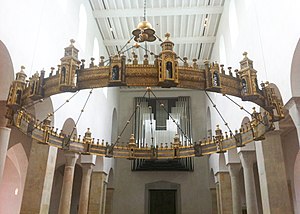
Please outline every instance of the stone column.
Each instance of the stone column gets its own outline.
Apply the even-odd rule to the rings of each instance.
[[[113,198],[114,188],[107,188],[106,193],[105,208],[105,214],[112,214],[113,200]]]
[[[3,175],[3,174],[5,163],[7,151],[11,129],[6,127],[0,127],[0,183],[1,183]]]
[[[216,174],[218,182],[218,202],[219,214],[232,214],[232,197],[231,188],[230,177],[229,172],[217,172]]]
[[[22,202],[21,209],[20,213],[24,214],[37,213],[48,213],[50,204],[51,193],[55,168],[57,153],[57,148],[51,146],[40,144],[33,140],[32,142],[29,159],[27,171]]]
[[[218,202],[217,198],[218,196],[216,187],[212,187],[210,188],[211,198],[212,205],[211,210],[211,214],[217,214],[218,212]]]
[[[300,145],[300,97],[292,97],[285,106],[289,111],[289,113],[293,121],[296,128],[296,129],[298,136],[298,141]]]
[[[72,196],[73,179],[74,177],[75,165],[78,158],[78,154],[77,153],[67,152],[65,154],[66,159],[66,163],[65,165],[63,181],[61,193],[59,208],[59,214],[65,214],[70,213],[71,200]]]
[[[255,182],[254,178],[253,165],[256,159],[255,152],[256,151],[240,151],[239,153],[243,169],[244,175],[245,190],[246,198],[247,214],[257,214],[258,212],[257,196],[256,195]]]
[[[233,214],[241,214],[242,212],[241,196],[240,191],[240,182],[239,175],[241,167],[241,164],[239,163],[228,163],[227,165],[228,167],[231,180],[232,194],[233,212]]]
[[[294,124],[293,124],[296,128],[298,138],[298,142],[300,145],[300,97],[293,97],[286,103],[285,108],[288,109],[290,115]],[[295,208],[295,212],[299,212],[300,206],[300,191],[298,191],[300,188],[300,180],[299,176],[300,172],[299,165],[300,154],[300,150],[298,150],[298,153],[296,157],[294,169],[294,180],[295,198],[295,202],[294,206]]]
[[[6,105],[6,101],[0,101],[0,185],[2,180],[5,163],[7,151],[8,148],[10,135],[11,129],[6,127],[7,120],[5,117],[6,112],[7,108]]]
[[[91,183],[90,194],[89,205],[88,210],[88,214],[101,214],[104,212],[103,208],[103,202],[105,202],[105,198],[106,180],[107,175],[105,172],[101,171],[95,171],[93,172],[92,173]]]
[[[220,204],[220,199],[219,188],[219,184],[217,181],[216,186],[216,190],[217,204],[217,213],[220,214],[220,209],[221,211]]]
[[[95,162],[96,158],[91,155],[81,155],[81,161],[83,173],[82,176],[82,181],[80,194],[79,205],[79,209],[78,213],[81,214],[86,214],[88,210],[89,194],[90,190],[91,176],[94,165],[95,167]]]
[[[287,181],[285,165],[281,142],[280,131],[273,131],[265,134],[265,140],[261,142],[256,142],[257,152],[258,172],[259,170],[263,212],[264,213],[293,213],[290,199]]]
[[[103,214],[107,214],[105,212],[106,208],[106,204],[107,190],[107,183],[105,180],[103,183],[103,190],[102,203],[101,212],[99,213]]]

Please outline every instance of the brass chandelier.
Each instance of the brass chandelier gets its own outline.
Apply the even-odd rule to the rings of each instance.
[[[8,126],[15,126],[22,132],[41,143],[57,147],[61,149],[84,154],[92,154],[109,157],[135,159],[166,159],[196,157],[213,153],[225,152],[232,148],[241,147],[250,142],[264,139],[264,134],[274,128],[273,123],[284,118],[282,101],[276,96],[274,88],[268,82],[258,85],[257,72],[253,67],[253,61],[248,58],[247,53],[244,53],[244,57],[240,63],[240,69],[235,70],[235,76],[230,68],[227,73],[223,66],[215,62],[211,63],[206,60],[204,68],[200,67],[194,59],[190,66],[185,58],[183,65],[179,65],[179,58],[173,50],[174,44],[170,39],[170,34],[166,33],[166,38],[161,44],[162,49],[153,62],[149,62],[147,54],[141,64],[135,54],[133,61],[127,61],[122,51],[115,55],[109,57],[107,65],[104,57],[100,57],[100,61],[97,66],[92,58],[89,67],[85,67],[85,60],[78,60],[78,50],[74,45],[75,40],[71,40],[71,44],[66,48],[60,64],[54,73],[55,68],[51,68],[50,76],[46,77],[44,71],[35,74],[28,80],[23,68],[16,74],[16,78],[11,84],[7,102],[7,109]],[[214,136],[197,142],[192,142],[188,145],[183,145],[177,134],[172,144],[168,146],[147,144],[142,146],[138,145],[132,133],[128,143],[124,144],[119,143],[122,131],[116,142],[108,143],[92,138],[92,132],[88,129],[82,138],[71,133],[67,134],[59,131],[51,126],[51,118],[56,112],[50,112],[44,120],[39,121],[27,111],[28,107],[52,95],[67,92],[76,92],[66,102],[70,101],[80,90],[91,89],[87,102],[94,88],[111,87],[120,87],[118,86],[137,87],[146,88],[146,93],[153,93],[151,87],[159,87],[168,88],[172,87],[185,88],[204,91],[228,128],[228,132],[224,132],[217,126]],[[243,125],[234,132],[231,130],[207,92],[220,93],[231,100],[228,95],[238,97],[245,101],[253,102],[263,108],[265,112],[257,112],[253,109],[250,122]],[[155,41],[157,37],[150,23],[146,21],[146,13],[144,9],[144,20],[138,24],[137,29],[133,30],[133,39],[138,43]],[[138,48],[142,46],[137,44],[133,46]],[[137,104],[136,109],[140,107]]]

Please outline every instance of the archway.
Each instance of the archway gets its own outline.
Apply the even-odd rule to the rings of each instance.
[[[25,182],[27,169],[28,165],[28,161],[26,153],[21,143],[18,143],[12,147],[7,151],[7,155],[6,159],[2,182],[0,186],[0,213],[19,213],[20,211],[23,193]]]
[[[118,130],[118,126],[117,113],[116,108],[114,108],[112,116],[112,121],[111,136],[111,142],[115,142],[117,140]]]
[[[207,137],[212,137],[212,133],[211,118],[211,114],[209,106],[207,109],[206,125],[206,131]]]
[[[300,83],[299,85],[300,79],[300,38],[299,40],[295,49],[295,50],[292,61],[291,70],[291,86],[292,96],[295,97],[299,97],[300,95]]]
[[[6,47],[2,41],[0,39],[0,83],[1,87],[0,94],[0,101],[6,100],[10,85],[14,78],[14,71],[12,61],[9,53]]]

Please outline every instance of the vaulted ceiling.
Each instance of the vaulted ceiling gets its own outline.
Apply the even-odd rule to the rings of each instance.
[[[224,0],[146,0],[146,20],[151,23],[156,32],[155,34],[163,40],[165,39],[164,33],[169,32],[171,35],[170,39],[175,43],[174,49],[178,56],[182,57],[188,57],[189,60],[198,59],[200,63],[204,60],[209,59],[214,45],[221,15],[223,10]],[[144,13],[144,0],[90,0],[94,16],[97,22],[100,32],[109,55],[117,54],[122,49],[123,51],[133,46],[135,41],[128,42],[132,36],[132,32],[143,19]],[[159,38],[153,42],[141,43],[141,45],[156,54],[161,51]],[[141,61],[146,50],[133,48],[125,53],[127,57],[132,58],[132,50],[138,55]]]

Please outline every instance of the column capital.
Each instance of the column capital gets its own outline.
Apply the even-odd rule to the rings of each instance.
[[[228,163],[227,166],[229,170],[229,174],[230,172],[231,177],[236,177],[238,176],[241,169],[241,163]]]
[[[11,130],[12,129],[4,126],[0,126],[1,131],[2,130],[6,130],[4,131],[10,132]]]
[[[295,107],[299,109],[300,109],[300,97],[293,97],[285,104],[285,108],[289,110],[293,107]]]
[[[275,136],[280,136],[282,132],[281,130],[272,130],[274,131],[269,131],[264,134],[266,136],[264,137]]]
[[[81,164],[91,164],[96,165],[96,155],[85,155],[81,154]]]
[[[66,151],[68,152],[64,152],[64,155],[66,159],[66,164],[64,165],[69,166],[75,166],[77,160],[79,156],[78,153],[70,152]]]
[[[244,168],[251,167],[252,167],[254,163],[256,160],[256,152],[254,151],[240,151],[239,153],[242,165]]]
[[[91,174],[93,168],[94,168],[95,165],[92,163],[82,163],[81,165],[83,172],[88,172],[89,170]]]

